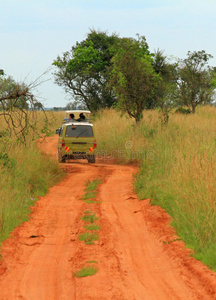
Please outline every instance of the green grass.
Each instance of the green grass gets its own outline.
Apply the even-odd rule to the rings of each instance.
[[[87,181],[85,191],[91,192],[96,190],[99,184],[103,183],[102,182],[101,180],[96,178],[97,179],[95,179],[91,181]]]
[[[86,200],[83,202],[91,204],[91,203],[98,204],[102,202],[100,201],[90,200]]]
[[[74,276],[79,278],[82,277],[92,276],[96,274],[98,270],[94,267],[90,266],[92,267],[85,267],[76,272],[75,272]]]
[[[85,222],[90,223],[94,223],[94,220],[95,222],[98,218],[95,213],[89,211],[85,212],[85,215],[80,218]]]
[[[96,196],[96,191],[94,192],[89,192],[85,193],[82,197],[83,200],[94,199]]]
[[[85,189],[86,193],[82,196],[82,199],[86,201],[86,203],[97,203],[91,199],[94,199],[96,197],[97,193],[98,185],[102,183],[102,181],[101,180],[96,178],[97,179],[95,179],[91,181],[88,180],[86,183],[86,187]]]
[[[90,225],[86,225],[83,227],[87,230],[91,231],[95,230],[99,230],[102,228],[100,226],[94,223]]]
[[[95,243],[93,242],[99,239],[99,236],[95,233],[91,233],[88,232],[84,233],[79,236],[79,240],[83,241],[84,243],[90,245]]]
[[[85,263],[99,263],[97,261],[91,260],[92,261],[88,261]]]

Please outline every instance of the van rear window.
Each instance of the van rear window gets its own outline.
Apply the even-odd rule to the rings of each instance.
[[[93,137],[93,133],[92,126],[86,125],[72,125],[74,124],[67,126],[66,131],[65,137]]]

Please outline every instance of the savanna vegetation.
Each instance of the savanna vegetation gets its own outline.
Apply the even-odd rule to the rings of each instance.
[[[186,59],[169,59],[160,48],[155,53],[151,53],[145,37],[138,35],[136,39],[128,37],[122,38],[115,34],[109,35],[105,32],[91,30],[84,41],[76,43],[71,50],[64,53],[62,57],[58,56],[52,64],[56,67],[55,78],[56,83],[72,94],[76,101],[93,111],[97,111],[95,121],[98,145],[98,156],[108,159],[112,157],[123,163],[138,160],[140,167],[140,171],[135,180],[135,189],[141,199],[150,198],[152,204],[157,204],[163,207],[172,216],[173,224],[179,235],[194,252],[194,256],[203,261],[212,268],[216,270],[216,260],[214,255],[216,248],[216,235],[214,230],[216,223],[216,172],[215,165],[216,131],[216,108],[208,105],[215,104],[216,74],[216,67],[210,66],[209,62],[212,56],[203,50],[197,51],[188,51]]]

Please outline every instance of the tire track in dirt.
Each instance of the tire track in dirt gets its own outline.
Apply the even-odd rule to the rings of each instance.
[[[58,185],[51,188],[48,195],[38,200],[37,206],[32,209],[31,219],[13,231],[10,238],[3,243],[1,269],[3,273],[0,277],[0,300],[14,300],[18,299],[29,300],[94,300],[133,300],[202,299],[209,300],[216,299],[216,274],[208,269],[201,263],[189,256],[190,251],[185,248],[182,241],[168,242],[176,239],[175,231],[169,226],[170,219],[160,207],[150,206],[148,200],[139,201],[133,191],[133,173],[137,171],[136,167],[112,165],[101,163],[90,165],[84,162],[78,163],[68,163],[63,166],[67,173],[66,178]],[[86,209],[95,212],[99,218],[96,223],[102,227],[99,233],[99,240],[92,245],[86,245],[77,237],[86,230],[83,228],[84,222],[80,218]],[[84,193],[85,181],[100,177],[102,181],[97,198],[100,203],[86,203],[80,198]],[[73,274],[91,260],[97,261],[98,272],[96,275],[82,278],[75,278]],[[56,137],[51,137],[42,144],[45,152],[56,156]]]

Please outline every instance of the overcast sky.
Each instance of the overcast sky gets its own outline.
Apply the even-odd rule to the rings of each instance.
[[[38,77],[51,67],[53,60],[64,52],[69,50],[78,41],[84,40],[90,28],[108,32],[108,34],[115,32],[121,37],[136,37],[136,33],[145,36],[151,51],[158,49],[164,50],[166,55],[181,58],[185,58],[188,51],[204,50],[215,57],[209,63],[216,66],[216,0],[210,0],[109,0],[40,0],[0,0],[0,69],[4,70],[7,75],[11,75],[16,80],[30,82]],[[65,106],[70,99],[65,93],[63,89],[54,84],[54,79],[51,71],[45,78],[52,79],[44,84],[35,93],[46,107]]]

